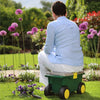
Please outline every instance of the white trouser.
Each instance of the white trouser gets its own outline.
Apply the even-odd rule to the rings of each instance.
[[[48,55],[44,53],[46,52],[42,51],[38,54],[38,60],[40,68],[40,82],[45,84],[46,87],[48,84],[48,78],[46,77],[45,76],[48,71],[52,71],[61,72],[78,72],[83,70],[83,66],[77,66],[79,67],[75,66],[75,67],[63,64],[54,64],[50,62],[49,61],[47,56]]]

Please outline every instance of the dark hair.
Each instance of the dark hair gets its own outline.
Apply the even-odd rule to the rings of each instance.
[[[54,4],[52,6],[52,11],[58,16],[62,15],[60,16],[62,16],[66,14],[66,6],[63,2],[59,1],[58,1],[54,2]]]

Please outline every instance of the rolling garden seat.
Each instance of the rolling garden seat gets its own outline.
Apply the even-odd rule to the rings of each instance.
[[[82,81],[82,75],[85,73],[82,71],[80,72],[66,73],[55,72],[51,72],[47,73],[48,74],[44,76],[48,77],[48,86],[44,88],[46,89],[44,91],[45,96],[48,96],[52,94],[58,94],[61,99],[68,99],[71,93],[77,91],[77,93],[81,94],[85,92],[85,85]]]

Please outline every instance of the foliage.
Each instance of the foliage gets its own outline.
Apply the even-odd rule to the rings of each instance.
[[[100,10],[100,1],[98,0],[68,0],[66,1],[67,11],[67,17],[71,19],[73,19],[77,17],[78,18],[83,18],[86,14],[88,12],[96,11],[96,12]]]
[[[3,73],[1,73],[0,76],[0,82],[12,82],[16,81],[16,75],[12,74],[9,74],[8,76]]]
[[[67,13],[67,17],[71,19],[74,19],[75,17],[80,18],[82,18],[86,12],[87,5],[86,7],[84,1],[85,0],[68,0],[66,1]]]
[[[13,65],[9,66],[6,65],[8,64],[4,65],[1,67],[1,69],[6,70],[12,70],[13,69]]]
[[[99,74],[98,76],[92,68],[88,74],[87,76],[86,74],[86,78],[89,82],[90,81],[100,80]]]
[[[46,39],[46,31],[44,30],[42,31],[38,31],[37,33],[33,35],[32,40],[33,43],[32,44],[33,48],[32,46],[33,50],[36,50],[37,51],[42,48]]]
[[[43,7],[41,9],[43,12],[48,11],[52,12],[51,11],[51,8],[52,2],[49,2],[42,0],[40,1]]]
[[[99,69],[100,69],[99,65],[96,63],[92,63],[88,64],[88,67],[94,70]]]
[[[29,27],[33,28],[31,27],[46,28],[47,26],[48,21],[47,19],[43,12],[39,9],[35,8],[25,9],[23,7],[22,11],[23,9],[23,14],[18,16],[15,15],[15,11],[17,7],[22,8],[18,2],[18,4],[14,2],[11,0],[4,0],[6,1],[0,0],[0,10],[1,8],[0,13],[0,30],[4,30],[7,31],[7,35],[5,38],[5,44],[8,45],[12,45],[12,40],[11,42],[12,37],[11,36],[12,33],[7,30],[8,28],[11,24],[12,23],[14,22],[19,23],[18,24],[20,28],[16,29],[17,32],[20,33],[20,39],[19,37],[20,44],[24,44],[22,42],[22,32],[19,30],[21,30],[21,24],[19,24],[20,23],[18,19],[20,17],[25,21],[21,22],[23,23],[23,32],[26,38],[25,40],[25,44],[27,44],[27,39],[26,32],[31,28]],[[1,37],[0,38],[0,43],[2,43],[2,41],[3,41]],[[14,40],[14,44],[15,43],[18,41]],[[26,48],[30,49],[31,48],[26,46]],[[23,47],[21,46],[20,46],[21,48]],[[29,40],[28,42],[30,42]]]
[[[33,67],[31,65],[30,67],[28,61],[26,65],[21,64],[21,68],[22,70],[26,70],[33,69]]]
[[[86,93],[82,94],[83,95],[77,94],[76,93],[71,95],[70,98],[70,100],[99,100],[100,98],[100,81],[87,81],[89,82],[85,82],[86,86]],[[4,83],[0,82],[0,100],[12,100],[13,97],[13,100],[38,100],[40,99],[34,98],[29,96],[29,97],[27,96],[21,97],[18,95],[17,94],[17,90],[15,93],[15,97],[13,94],[12,96],[12,91],[15,90],[16,90],[16,85],[14,82],[6,82]],[[41,96],[42,98],[41,100],[60,100],[58,96],[52,95],[54,96],[50,96],[48,97],[44,96],[44,91],[42,91],[35,89],[34,92],[34,94]],[[40,83],[36,83],[36,82],[32,84],[37,84],[37,87],[41,87],[43,85]],[[19,83],[18,87],[20,85],[22,85],[23,87],[24,83]]]
[[[52,15],[50,11],[45,11],[44,13],[47,18],[53,17],[52,16]]]
[[[99,31],[100,27],[100,11],[97,12],[97,14],[94,10],[93,12],[90,12],[86,14],[88,15],[83,18],[78,18],[80,19],[76,18],[74,20],[78,25],[83,22],[86,21],[88,22],[88,28],[85,32],[85,34],[81,34],[80,38],[81,40],[81,46],[83,47],[83,51],[84,55],[92,57],[96,56],[97,51],[99,54],[100,50],[100,44],[99,40],[100,42],[100,37],[95,35],[93,39],[88,39],[87,37],[90,32],[89,33],[89,29],[93,28],[94,29],[98,31]]]
[[[23,20],[23,26],[24,32],[28,32],[26,31],[30,30],[30,28],[35,27],[42,28],[46,28],[48,21],[46,17],[40,9],[34,8],[29,8],[31,9],[26,9],[23,13],[23,18],[24,22]]]
[[[4,45],[0,45],[0,54],[3,54],[4,52],[3,50],[5,49],[5,55],[6,54],[14,53],[18,53],[21,49],[21,48],[13,46]]]
[[[18,78],[19,77],[20,80],[21,78],[21,81],[27,81],[32,80],[33,82],[35,78],[35,74],[33,73],[26,72],[24,73],[19,74]]]

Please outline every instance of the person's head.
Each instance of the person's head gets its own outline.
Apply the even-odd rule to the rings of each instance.
[[[52,12],[54,19],[57,19],[57,17],[62,16],[66,16],[66,6],[63,2],[59,1],[57,1],[53,3],[52,8]]]

